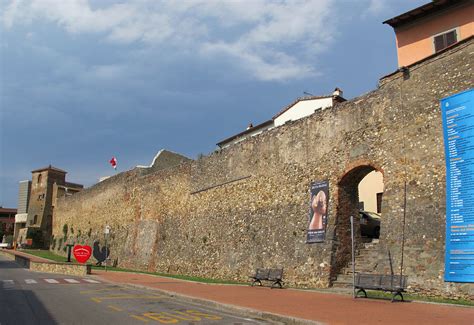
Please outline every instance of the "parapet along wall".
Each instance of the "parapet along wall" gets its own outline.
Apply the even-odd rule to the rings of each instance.
[[[104,240],[103,230],[106,224],[111,226],[111,260],[118,259],[118,266],[145,270],[244,281],[258,267],[284,267],[284,280],[291,286],[327,287],[350,259],[350,236],[349,215],[357,216],[357,183],[370,171],[377,170],[383,173],[385,189],[382,206],[383,219],[379,246],[380,260],[374,261],[378,271],[388,271],[387,249],[391,251],[396,273],[400,269],[402,236],[405,240],[403,273],[408,275],[411,287],[445,295],[462,292],[472,293],[472,284],[459,285],[443,283],[445,226],[445,168],[439,99],[472,88],[472,39],[434,57],[412,66],[404,73],[398,72],[382,79],[378,89],[362,96],[269,131],[195,161],[184,161],[178,165],[146,174],[139,169],[122,173],[59,202],[54,217],[54,249],[62,250],[66,240],[88,245],[97,239]],[[329,183],[328,223],[325,242],[306,245],[310,182],[326,179]],[[405,193],[407,201],[403,225]]]

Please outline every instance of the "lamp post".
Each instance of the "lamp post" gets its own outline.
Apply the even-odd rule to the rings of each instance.
[[[112,228],[108,225],[106,225],[104,230],[105,240],[105,272],[107,272],[107,265],[108,253],[107,240],[110,233],[110,228]]]

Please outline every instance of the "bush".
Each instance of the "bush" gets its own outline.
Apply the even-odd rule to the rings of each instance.
[[[50,249],[53,250],[55,249],[56,245],[56,237],[55,239],[53,235],[51,242],[51,244]]]
[[[13,243],[13,235],[7,235],[5,238],[6,243],[10,244],[11,246]]]
[[[64,240],[68,239],[67,238],[68,230],[68,225],[66,224],[63,225],[63,230]]]

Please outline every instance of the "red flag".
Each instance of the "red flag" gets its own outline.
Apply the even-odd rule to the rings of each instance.
[[[109,162],[115,170],[117,167],[117,159],[115,157],[112,157],[112,158]]]

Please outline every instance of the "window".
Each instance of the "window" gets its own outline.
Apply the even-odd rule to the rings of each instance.
[[[38,175],[37,184],[41,184],[42,176],[41,174]]]
[[[38,219],[37,221],[38,217],[36,214],[34,217],[33,224],[37,224],[37,223]]]
[[[434,46],[435,52],[438,52],[457,42],[457,34],[456,29],[434,36]]]
[[[376,194],[377,206],[377,213],[381,213],[382,209],[382,203],[383,191],[382,193],[378,193]]]

